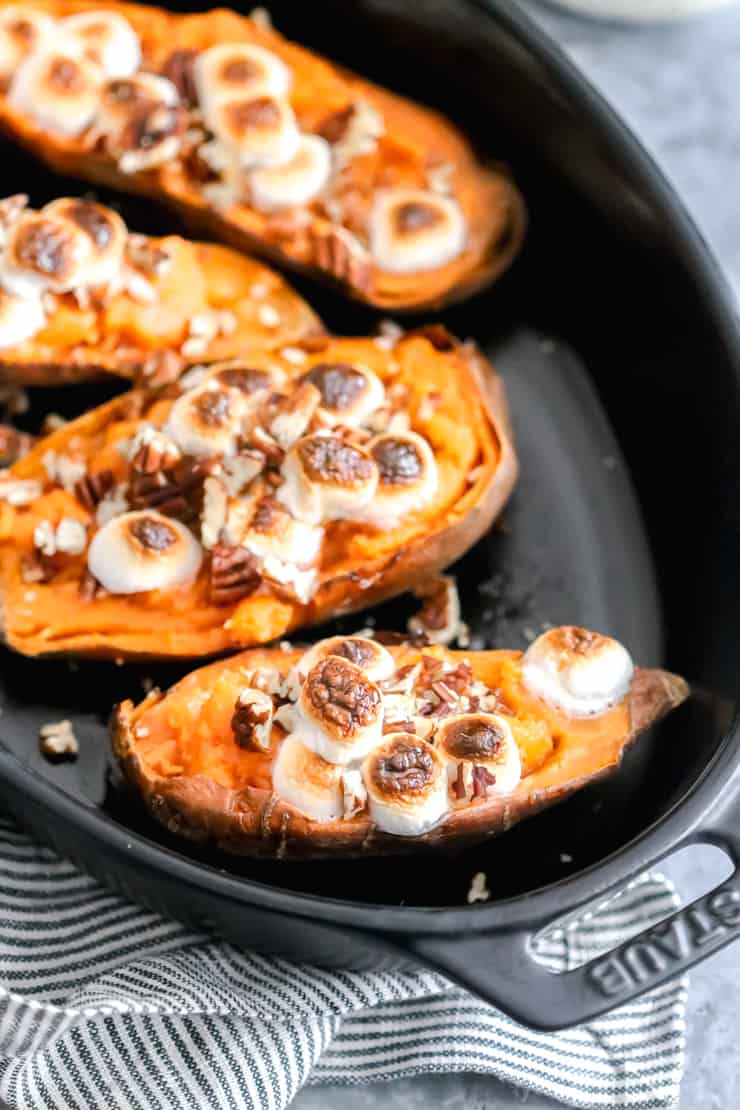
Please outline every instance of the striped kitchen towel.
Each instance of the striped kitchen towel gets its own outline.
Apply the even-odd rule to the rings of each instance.
[[[482,1072],[577,1107],[667,1108],[677,1102],[684,1055],[685,981],[672,983],[588,1026],[550,1035],[528,1031],[431,971],[400,974],[335,972],[261,957],[196,934],[112,894],[9,823],[0,821],[0,1100],[15,1110],[204,1110],[208,1108],[282,1110],[304,1085],[324,1083],[353,1085],[427,1072]],[[676,905],[676,895],[663,876],[645,876],[606,907],[549,937],[542,955],[559,968],[574,966],[661,918]]]

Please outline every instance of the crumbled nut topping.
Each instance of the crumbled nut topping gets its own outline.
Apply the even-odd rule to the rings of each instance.
[[[486,875],[482,872],[477,872],[473,877],[467,895],[467,903],[471,904],[488,901],[490,897],[490,890],[488,889]]]
[[[149,276],[158,277],[162,276],[170,270],[172,265],[172,257],[165,249],[151,241],[147,236],[135,234],[129,234],[126,244],[126,253],[130,262]]]
[[[86,463],[81,460],[75,460],[64,454],[60,454],[53,450],[48,450],[42,457],[41,461],[50,481],[62,486],[67,490],[74,491],[76,485],[86,474]]]
[[[360,772],[354,768],[343,772],[341,778],[343,798],[343,820],[350,820],[365,809],[367,802],[367,791],[364,785]]]
[[[348,736],[358,728],[368,727],[376,718],[381,706],[381,696],[377,687],[352,665],[339,657],[327,657],[316,665],[307,677],[305,687],[311,704],[320,715],[334,724],[342,735]]]
[[[11,505],[19,507],[28,505],[41,496],[42,490],[41,483],[34,479],[15,479],[6,474],[0,474],[0,500],[4,500]]]
[[[77,498],[90,513],[95,512],[96,508],[112,488],[114,481],[113,470],[106,469],[93,474],[87,473],[75,483],[74,492]]]
[[[51,761],[60,761],[66,759],[75,759],[79,753],[79,743],[76,737],[71,722],[67,719],[56,722],[52,722],[42,725],[39,731],[40,743],[40,749],[43,755]]]
[[[269,426],[269,431],[283,449],[286,449],[305,434],[321,400],[321,394],[318,388],[309,381],[303,381],[296,389],[278,402],[277,410]]]

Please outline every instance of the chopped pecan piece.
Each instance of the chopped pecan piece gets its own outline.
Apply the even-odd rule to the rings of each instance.
[[[173,51],[167,58],[160,73],[174,84],[184,105],[191,108],[196,106],[198,101],[193,75],[194,63],[199,51],[191,48],[180,48]]]
[[[22,432],[9,425],[0,424],[0,467],[7,467],[26,455],[31,449],[35,442],[35,437],[28,433]]]
[[[130,487],[130,504],[133,509],[154,509],[168,516],[187,522],[196,518],[201,513],[205,480],[214,469],[215,459],[182,459],[170,468],[152,473],[132,471]]]
[[[242,547],[234,547],[223,544],[218,544],[212,549],[210,581],[210,598],[212,603],[218,605],[232,604],[253,593],[259,587],[261,580],[258,568],[258,562],[255,556]]]
[[[94,512],[99,504],[111,489],[114,483],[114,476],[112,470],[106,469],[93,474],[87,473],[75,483],[74,492],[77,498],[90,513]]]
[[[91,601],[98,597],[103,596],[105,592],[100,583],[88,569],[86,569],[80,582],[79,593],[80,599],[84,601]]]
[[[269,750],[274,709],[272,697],[258,689],[248,687],[241,691],[237,699],[231,721],[231,727],[237,745],[245,750],[264,751]]]

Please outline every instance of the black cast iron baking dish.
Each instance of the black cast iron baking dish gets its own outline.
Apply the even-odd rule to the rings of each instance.
[[[723,846],[737,867],[740,857],[740,741],[733,715],[740,688],[737,640],[740,621],[740,337],[727,288],[678,199],[634,139],[555,47],[504,0],[317,0],[309,5],[284,1],[269,6],[283,31],[358,70],[450,112],[485,149],[513,164],[533,215],[525,255],[503,283],[444,316],[451,329],[482,342],[502,370],[510,391],[523,466],[522,483],[504,523],[466,557],[459,570],[465,608],[477,634],[502,646],[522,646],[544,621],[582,623],[622,637],[645,665],[661,662],[689,677],[702,692],[632,751],[620,774],[495,840],[454,855],[292,865],[228,859],[169,840],[108,777],[104,720],[114,699],[140,696],[143,678],[166,684],[178,668],[119,668],[89,663],[78,666],[1,656],[0,793],[3,808],[101,879],[142,902],[243,945],[325,965],[354,968],[424,962],[437,967],[530,1026],[555,1029],[588,1019],[674,975],[740,934],[740,876],[734,877],[665,924],[605,958],[563,975],[550,974],[531,955],[530,940],[544,925],[611,891],[680,845],[704,839]],[[47,175],[32,159],[4,147],[5,192],[30,188],[34,202],[85,187]],[[83,745],[78,763],[49,768],[36,752],[38,725],[70,715]],[[368,328],[369,313],[304,284],[303,288],[337,329]],[[130,225],[162,233],[172,222],[144,201],[121,201]],[[74,412],[95,398],[89,389],[37,394],[34,414],[63,406]],[[467,907],[465,897],[474,872],[487,873],[491,902]],[[408,611],[402,600],[376,614],[378,624],[398,626]]]

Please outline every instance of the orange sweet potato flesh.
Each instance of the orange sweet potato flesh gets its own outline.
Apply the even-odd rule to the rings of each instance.
[[[191,241],[177,236],[149,240],[153,248],[160,247],[172,260],[164,274],[146,276],[157,298],[145,304],[123,291],[99,300],[91,297],[89,307],[81,307],[72,293],[56,296],[57,306],[42,330],[20,344],[0,350],[0,380],[27,385],[53,385],[82,381],[106,375],[161,383],[176,377],[186,366],[242,356],[253,348],[276,348],[324,331],[315,313],[281,277],[261,263],[225,246]],[[230,312],[234,329],[213,339],[196,355],[188,356],[180,350],[189,337],[189,325],[195,316],[221,311]]]
[[[523,200],[506,172],[480,162],[463,136],[441,115],[369,83],[291,42],[247,17],[223,8],[185,16],[154,7],[99,0],[37,0],[30,6],[58,18],[80,11],[102,8],[125,15],[141,39],[144,69],[160,73],[174,50],[200,50],[225,42],[257,43],[281,57],[293,70],[292,104],[302,130],[311,132],[361,98],[383,114],[386,130],[375,152],[355,158],[343,176],[357,222],[363,225],[373,184],[423,186],[428,166],[455,164],[454,191],[466,219],[468,235],[465,251],[450,262],[426,273],[394,274],[366,266],[361,281],[338,272],[335,264],[319,261],[321,246],[333,227],[315,204],[309,208],[311,219],[307,226],[292,226],[282,211],[271,217],[241,203],[220,213],[205,198],[189,159],[177,158],[159,168],[123,175],[89,132],[71,139],[44,131],[0,97],[0,127],[58,172],[152,197],[172,208],[196,231],[337,283],[350,295],[395,312],[436,307],[462,298],[492,281],[508,268],[520,248],[527,222]]]
[[[149,809],[170,831],[187,838],[214,842],[219,848],[239,854],[313,857],[383,854],[482,838],[501,832],[617,768],[626,749],[640,733],[684,700],[689,690],[681,677],[659,670],[637,670],[627,699],[598,717],[574,720],[529,695],[520,679],[519,651],[453,652],[434,647],[433,653],[454,663],[468,659],[475,677],[501,692],[522,760],[522,780],[512,793],[455,805],[443,822],[421,837],[391,836],[376,830],[365,811],[348,820],[313,822],[273,793],[271,765],[285,733],[274,725],[269,752],[246,751],[237,746],[229,725],[234,701],[244,682],[244,670],[270,666],[285,675],[301,654],[298,650],[250,651],[193,672],[164,695],[155,690],[140,706],[127,701],[117,707],[112,718],[112,747],[127,780],[141,796]],[[417,661],[420,649],[405,645],[391,649],[399,666]]]
[[[65,567],[48,583],[24,582],[23,563],[32,551],[34,526],[43,518],[56,522],[67,516],[88,522],[92,517],[72,492],[54,487],[29,506],[15,507],[0,500],[0,592],[4,611],[6,643],[28,655],[64,653],[122,658],[204,657],[230,649],[273,641],[290,631],[398,594],[455,560],[485,533],[511,493],[517,470],[502,382],[472,344],[452,344],[440,351],[441,338],[410,333],[389,350],[368,339],[312,340],[301,368],[268,353],[250,356],[251,366],[281,365],[287,374],[301,374],[318,361],[358,363],[372,370],[384,381],[407,385],[411,427],[425,436],[434,450],[439,478],[436,496],[424,509],[405,518],[397,527],[382,531],[344,520],[328,523],[320,570],[320,587],[307,605],[273,593],[265,586],[236,605],[213,605],[208,599],[208,577],[205,568],[191,587],[127,595],[106,595],[87,602],[79,597],[86,556],[68,556]],[[172,403],[166,391],[132,391],[73,421],[42,441],[10,470],[13,477],[45,480],[43,458],[50,450],[88,462],[90,475],[110,467],[121,481],[126,465],[115,445],[135,433],[137,422],[163,423]]]

